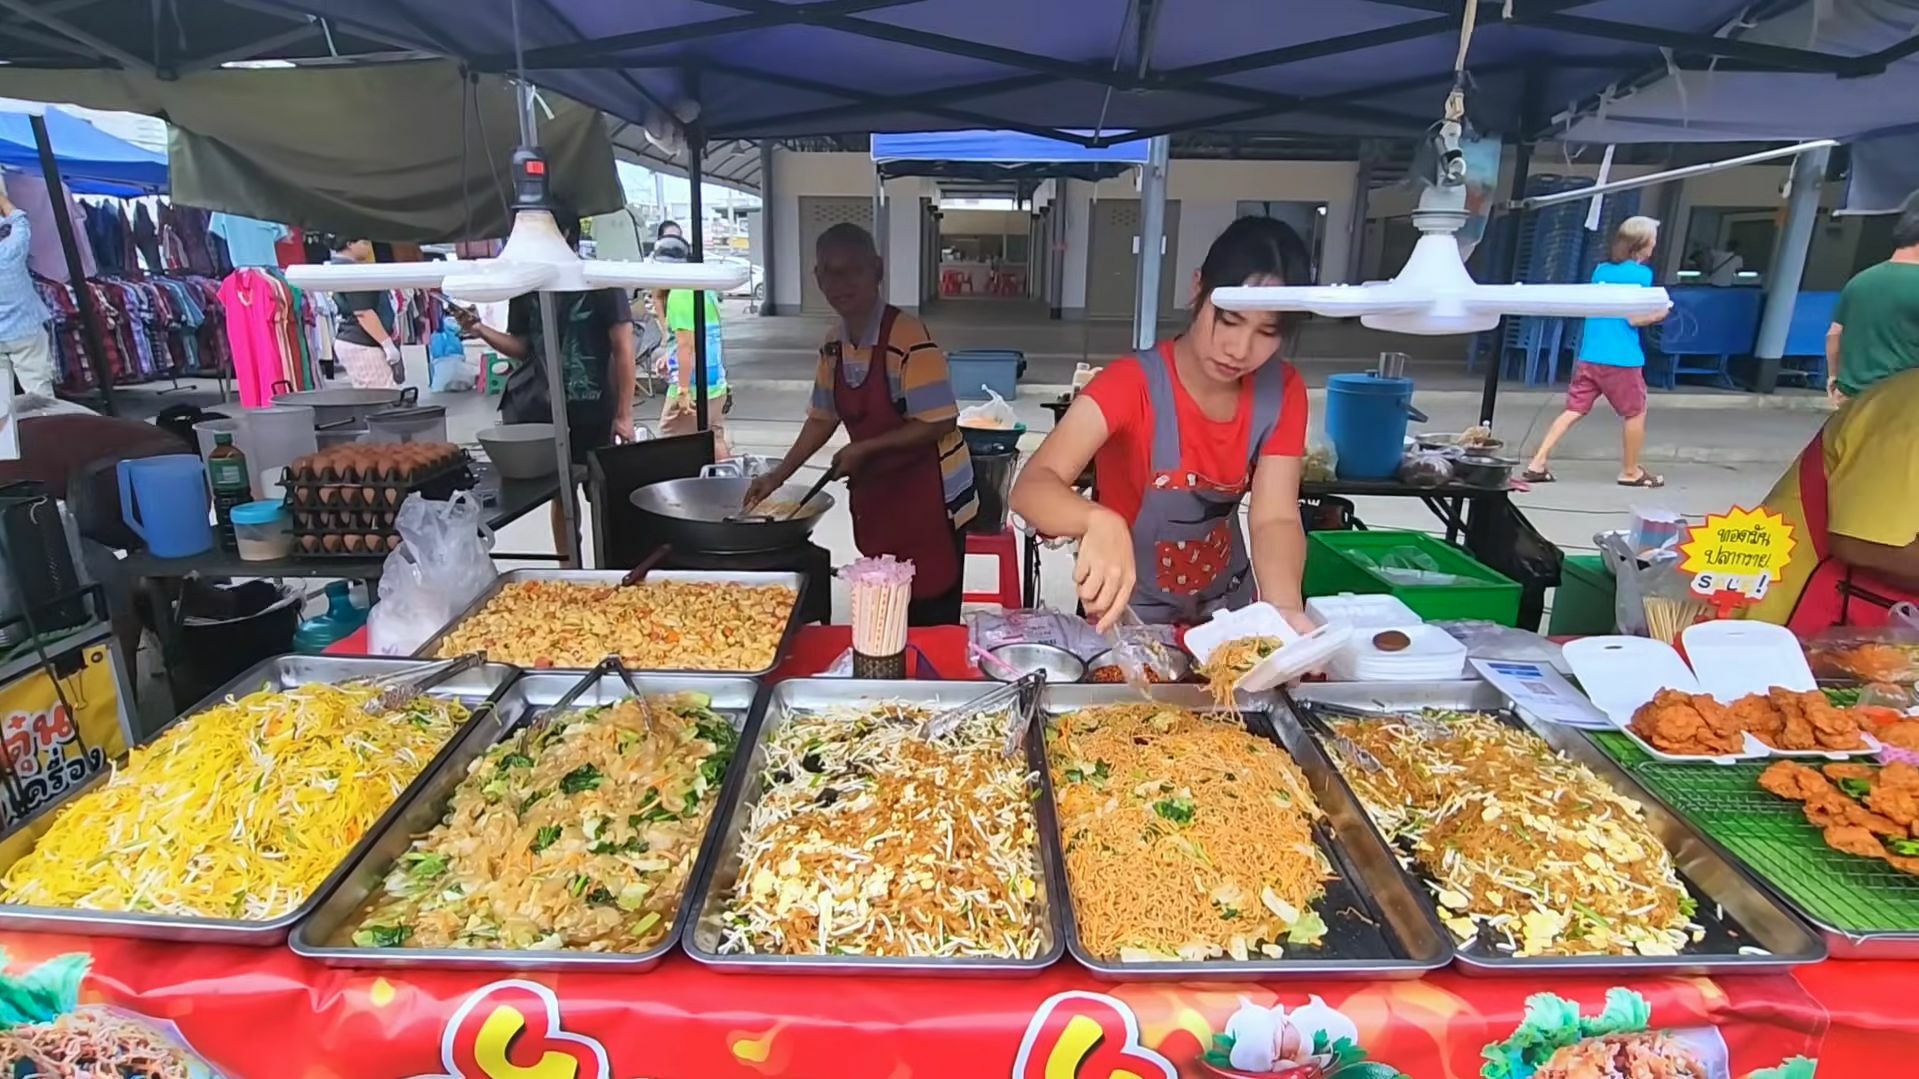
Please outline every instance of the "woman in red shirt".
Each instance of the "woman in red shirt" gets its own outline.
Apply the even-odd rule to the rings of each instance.
[[[1115,361],[1088,384],[1023,470],[1012,493],[1011,507],[1042,533],[1079,539],[1075,578],[1082,605],[1103,631],[1113,625],[1129,605],[1150,623],[1194,623],[1220,608],[1239,607],[1258,595],[1279,608],[1302,632],[1310,629],[1300,590],[1306,550],[1297,503],[1307,417],[1306,393],[1296,369],[1278,358],[1299,316],[1219,310],[1210,301],[1218,286],[1307,283],[1310,263],[1305,246],[1293,228],[1272,218],[1248,217],[1237,220],[1216,239],[1196,274],[1188,332],[1147,352]],[[1072,484],[1090,461],[1096,468],[1094,500],[1080,498]],[[1239,506],[1250,490],[1251,557],[1237,523]]]

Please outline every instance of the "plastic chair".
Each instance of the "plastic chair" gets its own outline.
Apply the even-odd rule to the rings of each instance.
[[[1023,607],[1018,543],[1012,529],[1002,529],[996,533],[984,534],[968,533],[965,537],[965,555],[992,557],[998,560],[997,572],[998,586],[996,591],[964,592],[962,598],[965,603],[994,603],[1009,611]]]

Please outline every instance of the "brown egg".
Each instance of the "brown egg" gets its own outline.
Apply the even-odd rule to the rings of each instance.
[[[384,493],[386,502],[390,505],[397,505],[402,499],[404,492],[397,488],[387,488]]]
[[[363,537],[358,534],[350,534],[343,537],[344,549],[350,553],[357,553],[362,549],[364,541]]]
[[[336,486],[324,486],[317,489],[318,500],[321,505],[332,505],[340,501],[342,497],[342,489]]]
[[[397,549],[402,542],[401,537],[397,535],[390,535],[385,537],[385,545],[387,550],[391,551]]]
[[[364,537],[365,541],[365,548],[368,553],[378,553],[383,549],[385,536],[375,533],[369,533]]]
[[[316,552],[320,549],[321,537],[314,535],[305,535],[298,538],[298,543],[301,550],[308,553]]]
[[[292,494],[296,505],[311,505],[315,496],[314,488],[301,486],[293,488]]]
[[[322,537],[322,546],[325,551],[331,553],[336,553],[341,550],[342,540],[340,536],[330,534]]]
[[[368,505],[372,505],[376,504],[379,496],[379,488],[368,486],[364,486],[359,489],[361,500]]]

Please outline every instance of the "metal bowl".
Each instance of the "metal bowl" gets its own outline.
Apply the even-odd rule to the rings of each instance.
[[[480,430],[475,436],[499,475],[505,479],[534,480],[555,474],[558,467],[554,425],[547,423],[529,423],[491,427]]]
[[[990,653],[1000,664],[983,664],[981,670],[996,681],[1006,681],[1036,671],[1044,672],[1047,682],[1056,684],[1078,682],[1086,672],[1086,664],[1072,653],[1056,646],[1040,643],[1013,643],[991,649]],[[1018,674],[1009,674],[1001,668],[1002,664]]]
[[[1519,464],[1515,459],[1481,455],[1465,454],[1453,460],[1454,476],[1458,481],[1472,486],[1498,489],[1508,486],[1514,468]]]
[[[1159,665],[1161,669],[1156,670],[1157,680],[1162,683],[1184,682],[1192,673],[1192,660],[1190,655],[1178,647],[1168,646],[1160,650],[1164,663]],[[1090,683],[1097,683],[1103,680],[1094,677],[1100,672],[1109,669],[1119,670],[1119,662],[1110,650],[1095,657],[1086,663],[1086,675],[1084,680]],[[1123,674],[1117,681],[1124,682]]]

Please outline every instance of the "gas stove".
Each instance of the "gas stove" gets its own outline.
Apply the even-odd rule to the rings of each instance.
[[[687,570],[763,571],[794,572],[802,575],[805,585],[800,601],[803,622],[829,623],[832,615],[832,562],[830,554],[823,547],[807,542],[780,549],[752,552],[711,553],[673,549],[661,564],[661,568]]]

